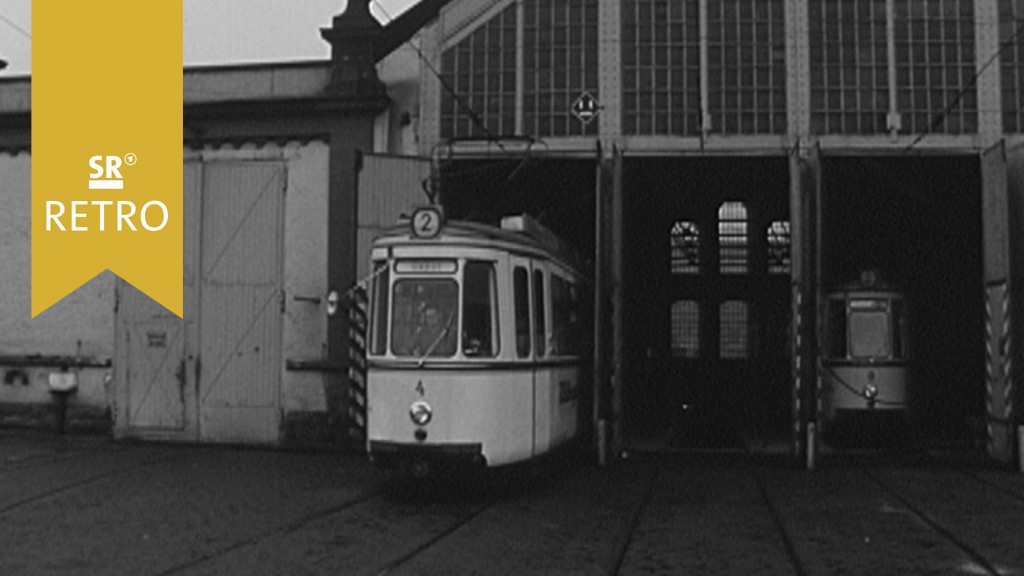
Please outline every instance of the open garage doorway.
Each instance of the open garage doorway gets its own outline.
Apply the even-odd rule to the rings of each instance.
[[[442,172],[439,198],[448,218],[495,224],[504,216],[518,214],[529,214],[572,246],[584,261],[591,261],[594,251],[594,201],[596,178],[596,160],[546,159],[509,157],[501,160],[466,160],[449,163]]]
[[[911,440],[932,447],[975,447],[984,439],[984,302],[980,281],[982,277],[981,178],[978,156],[878,157],[823,156],[821,160],[821,259],[822,289],[827,290],[855,281],[864,270],[876,270],[879,277],[905,291],[910,379],[905,402]],[[877,446],[878,437],[869,440]]]
[[[791,413],[791,369],[788,336],[790,308],[790,260],[789,165],[786,157],[704,157],[700,158],[627,158],[624,163],[625,245],[625,389],[623,404],[626,442],[639,446],[649,444],[670,449],[736,449],[787,438]]]

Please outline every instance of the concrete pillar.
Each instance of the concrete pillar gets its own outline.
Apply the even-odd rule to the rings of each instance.
[[[376,73],[375,40],[383,28],[369,12],[369,0],[350,0],[345,12],[335,17],[331,28],[321,30],[321,35],[332,47],[330,80],[324,91],[336,108],[323,128],[330,136],[328,218],[328,288],[343,294],[356,283],[357,234],[358,230],[356,176],[359,152],[372,150],[375,117],[389,105],[385,86]],[[350,321],[348,313],[338,313],[328,318],[327,349],[331,369],[327,374],[325,389],[329,427],[337,434],[347,427],[349,348]]]

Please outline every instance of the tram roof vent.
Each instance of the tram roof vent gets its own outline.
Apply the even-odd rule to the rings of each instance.
[[[533,239],[553,251],[560,252],[571,252],[566,244],[553,232],[528,215],[523,214],[519,215],[512,215],[503,217],[501,221],[501,229],[508,231],[520,233]]]
[[[501,228],[504,230],[522,233],[544,243],[557,243],[561,240],[552,232],[527,214],[521,215],[512,215],[503,217],[501,221]]]

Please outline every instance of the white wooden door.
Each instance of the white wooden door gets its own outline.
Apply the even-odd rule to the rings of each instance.
[[[202,185],[202,165],[197,162],[186,162],[183,167],[184,236],[185,318],[180,319],[123,280],[117,281],[118,301],[116,316],[117,359],[115,373],[120,386],[117,426],[134,436],[167,438],[186,441],[196,437],[195,410],[196,400],[193,365],[189,361],[189,348],[195,344],[191,326],[195,325],[195,264],[198,236],[196,225],[200,216],[199,207]]]
[[[199,394],[200,436],[203,441],[220,442],[273,443],[278,440],[281,371],[283,215],[284,195],[287,180],[284,165],[276,162],[225,162],[205,164],[201,224],[201,269],[199,340]]]

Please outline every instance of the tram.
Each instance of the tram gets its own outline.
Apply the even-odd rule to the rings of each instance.
[[[408,223],[385,231],[372,245],[373,284],[370,289],[367,359],[367,449],[372,462],[385,467],[401,467],[417,476],[466,467],[494,467],[531,460],[569,443],[580,435],[588,390],[585,381],[587,337],[583,301],[584,277],[572,252],[553,234],[526,216],[505,217],[499,227],[467,222],[445,221],[439,206],[416,209]]]
[[[825,323],[821,362],[822,373],[821,410],[823,432],[882,432],[900,429],[906,425],[909,383],[910,378],[907,311],[904,294],[898,289],[880,279],[875,271],[864,271],[859,280],[827,294],[825,298]]]

